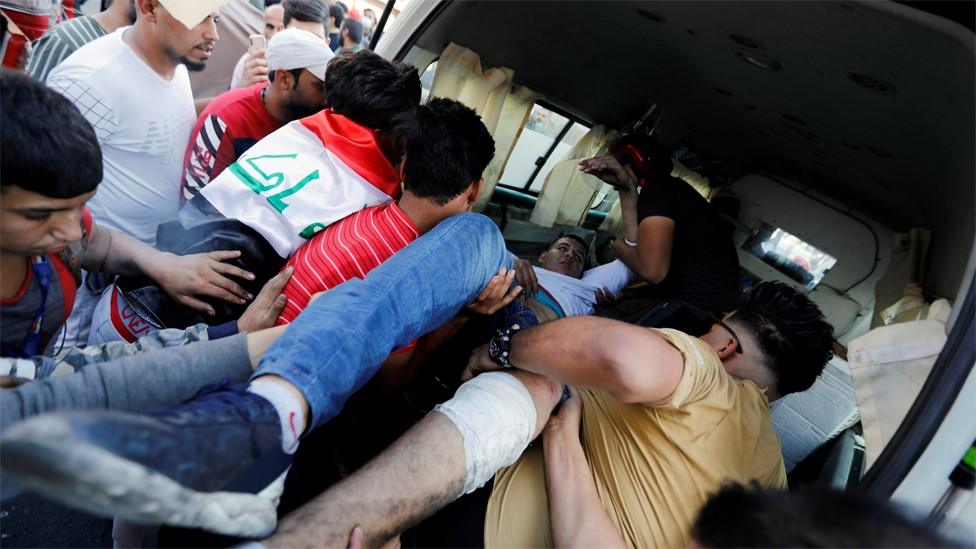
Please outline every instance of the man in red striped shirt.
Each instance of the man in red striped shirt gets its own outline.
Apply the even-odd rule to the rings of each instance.
[[[494,155],[494,142],[477,113],[456,101],[436,98],[425,106],[421,106],[405,131],[406,139],[405,156],[400,168],[404,191],[398,201],[361,210],[329,226],[303,245],[287,262],[286,267],[294,267],[294,274],[282,293],[289,299],[278,321],[278,325],[290,323],[307,305],[314,294],[328,290],[353,277],[362,278],[371,270],[447,217],[467,211],[477,199],[482,185],[482,173]]]

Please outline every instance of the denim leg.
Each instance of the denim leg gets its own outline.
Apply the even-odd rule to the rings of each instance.
[[[511,258],[500,232],[493,222],[480,214],[467,213],[449,218],[371,271],[363,280],[352,279],[331,290],[305,309],[263,357],[253,377],[272,374],[285,378],[304,394],[312,410],[312,427],[320,426],[339,413],[347,399],[373,376],[391,351],[439,327],[458,313],[463,306],[472,301],[502,266],[510,267]]]

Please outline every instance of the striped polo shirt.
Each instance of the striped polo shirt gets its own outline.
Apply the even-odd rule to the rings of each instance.
[[[418,237],[416,226],[394,202],[361,210],[331,225],[316,235],[299,249],[289,260],[285,267],[294,267],[294,273],[282,293],[287,297],[288,301],[277,321],[278,325],[291,323],[306,306],[314,293],[326,291],[352,278],[364,278],[368,272],[386,260]]]
[[[25,72],[42,82],[46,82],[48,74],[59,64],[78,49],[90,42],[107,34],[105,30],[90,16],[77,16],[51,28],[38,40],[32,44],[32,53]]]

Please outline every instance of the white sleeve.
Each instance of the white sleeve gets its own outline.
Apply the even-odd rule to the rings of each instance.
[[[236,64],[233,71],[231,81],[228,89],[233,89],[237,88],[243,76],[245,66],[245,62],[247,58],[247,53],[243,54]]]
[[[629,284],[635,276],[633,272],[620,260],[615,261],[587,270],[582,277],[582,281],[593,286],[600,288],[607,288],[614,294],[618,293]]]

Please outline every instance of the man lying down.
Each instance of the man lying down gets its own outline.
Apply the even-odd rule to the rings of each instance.
[[[810,387],[831,356],[832,329],[811,300],[780,283],[763,283],[744,296],[738,309],[698,339],[673,330],[653,330],[595,317],[568,318],[501,335],[472,357],[467,373],[478,374],[380,456],[287,518],[269,546],[343,546],[356,524],[365,529],[367,545],[386,540],[464,494],[492,482],[469,513],[483,521],[481,542],[495,546],[551,546],[560,526],[581,524],[579,519],[566,520],[569,483],[545,482],[540,451],[525,448],[539,433],[567,384],[580,388],[582,403],[582,446],[607,523],[632,546],[684,545],[697,510],[725,480],[756,480],[765,487],[785,488],[785,473],[767,402]],[[275,491],[266,487],[285,470],[296,436],[334,417],[350,394],[372,376],[389,351],[442,324],[476,295],[508,255],[493,223],[475,213],[452,217],[369,273],[364,280],[349,280],[310,305],[262,358],[251,384],[264,380],[279,390],[271,400],[241,388],[224,389],[156,413],[89,412],[40,416],[10,429],[1,441],[3,470],[44,495],[94,512],[138,521],[189,526],[249,537],[267,536],[275,529]],[[410,286],[431,305],[422,308],[389,289]],[[469,526],[455,535],[478,537],[479,528]]]

